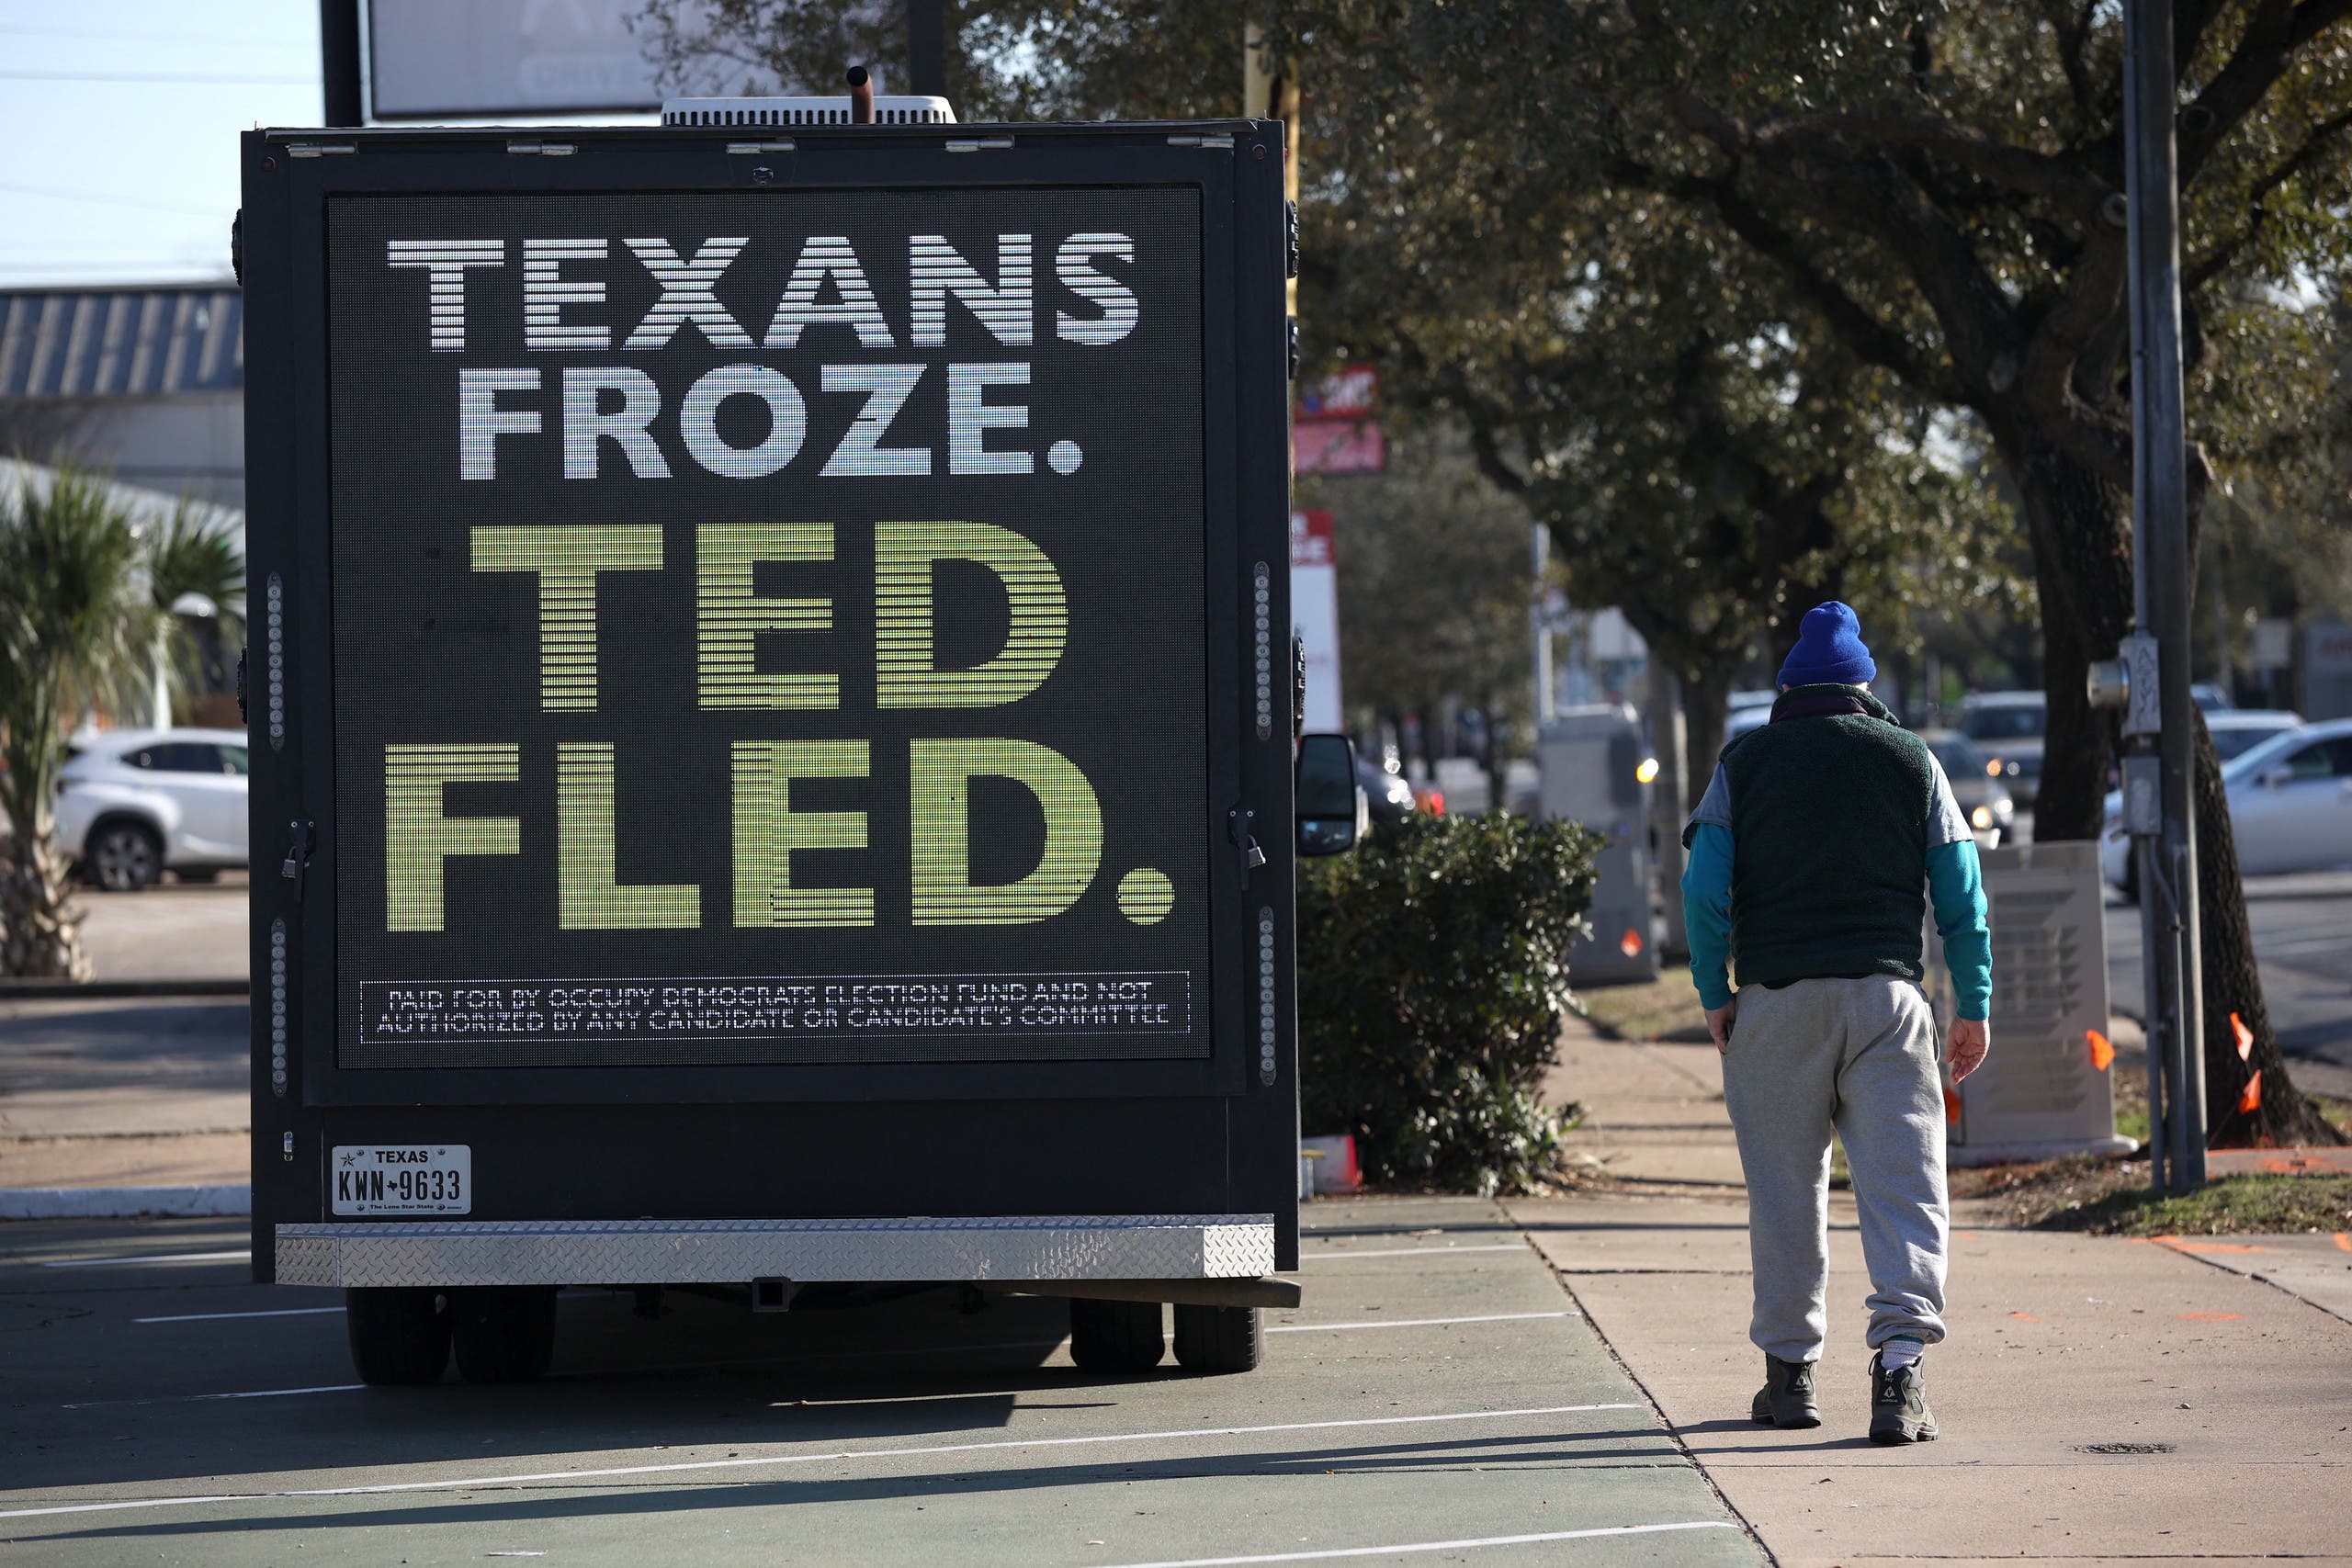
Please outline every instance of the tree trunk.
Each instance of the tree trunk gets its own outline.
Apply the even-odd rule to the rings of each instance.
[[[70,908],[71,890],[65,863],[43,833],[12,837],[0,859],[0,976],[86,981],[92,977],[90,962],[77,932],[81,915]]]
[[[2346,1140],[2290,1082],[2276,1034],[2267,1014],[2216,751],[2201,715],[2198,718],[2195,764],[2203,1045],[2208,1145],[2218,1148],[2339,1145]],[[2245,1058],[2239,1057],[2236,1026],[2242,1023],[2252,1039]],[[2253,1083],[2254,1108],[2241,1110]]]
[[[2049,715],[2041,783],[2034,814],[2035,840],[2096,840],[2103,826],[2106,777],[2120,727],[2114,718],[2089,706],[2086,674],[2092,660],[2112,658],[2132,616],[2132,588],[2128,499],[2085,468],[2016,427],[1996,427],[1996,437],[2026,506],[2041,598]],[[2218,761],[2200,717],[2195,746],[2195,801],[2208,1141],[2233,1145],[2342,1142],[2292,1086],[2265,1006]],[[2259,1105],[2249,1112],[2237,1110],[2250,1077],[2259,1073]],[[2233,1014],[2253,1037],[2245,1060],[2238,1058]]]
[[[1696,677],[1684,674],[1682,693],[1685,728],[1684,812],[1695,809],[1710,783],[1723,745],[1734,667],[1708,669]]]

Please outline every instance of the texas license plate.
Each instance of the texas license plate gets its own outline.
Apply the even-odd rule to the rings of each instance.
[[[463,1214],[470,1212],[472,1190],[470,1150],[467,1145],[343,1145],[331,1150],[332,1213],[340,1215],[423,1214]]]

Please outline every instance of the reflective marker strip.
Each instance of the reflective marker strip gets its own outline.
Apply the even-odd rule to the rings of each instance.
[[[1709,1520],[1615,1527],[1438,1541],[1279,1553],[1179,1560],[1121,1565],[1125,1568],[1237,1568],[1240,1565],[1278,1563],[1433,1552],[1683,1530],[1736,1528],[1726,1521]]]
[[[82,1258],[44,1261],[41,1266],[51,1268],[99,1267],[191,1262],[249,1261],[251,1255],[248,1249],[225,1251],[112,1258]]]
[[[0,1519],[285,1499],[374,1495],[553,1483],[569,1486],[590,1481],[655,1475],[703,1473],[812,1463],[836,1463],[865,1460],[928,1458],[997,1451],[1090,1447],[1125,1443],[1195,1441],[1204,1438],[1487,1421],[1645,1408],[1629,1404],[1597,1404],[1206,1428],[930,1445],[873,1450],[843,1450],[723,1460],[484,1476],[467,1476],[358,1486],[146,1498],[0,1510]]]
[[[237,1319],[282,1317],[301,1315],[343,1314],[347,1310],[343,1305],[296,1309],[278,1309],[142,1317],[132,1319],[133,1324],[146,1325]]]

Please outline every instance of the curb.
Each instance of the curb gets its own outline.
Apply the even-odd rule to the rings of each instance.
[[[0,979],[0,1001],[40,999],[105,998],[216,996],[249,997],[252,987],[248,978],[147,979],[79,982],[39,979]]]
[[[70,1188],[0,1190],[0,1220],[92,1219],[96,1218],[245,1216],[252,1212],[250,1183],[167,1187]]]

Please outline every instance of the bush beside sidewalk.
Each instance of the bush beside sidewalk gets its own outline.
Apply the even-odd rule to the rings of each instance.
[[[2352,1235],[2322,1235],[2135,1238],[2012,1228],[1991,1204],[1957,1205],[1947,1343],[1928,1354],[1929,1389],[1945,1437],[1921,1449],[1880,1449],[1869,1443],[1863,1273],[1850,1194],[1832,1193],[1831,1342],[1821,1377],[1826,1427],[1790,1434],[1754,1427],[1746,1413],[1762,1362],[1749,1342],[1747,1212],[1713,1048],[1705,1043],[1619,1042],[1572,1018],[1548,1089],[1584,1112],[1566,1140],[1577,1195],[1509,1202],[1589,1315],[1713,1481],[1782,1563],[1859,1563],[1914,1557],[2132,1559],[2290,1553],[2352,1561],[2343,1503],[2352,1454]]]

